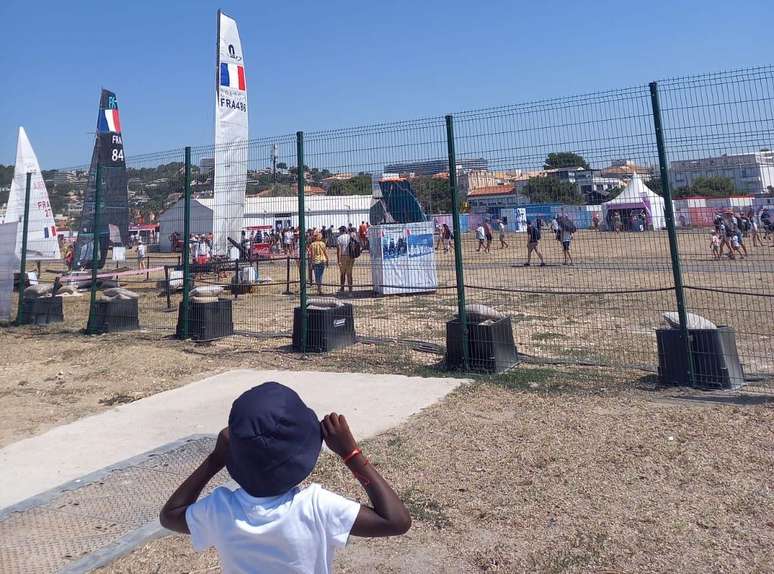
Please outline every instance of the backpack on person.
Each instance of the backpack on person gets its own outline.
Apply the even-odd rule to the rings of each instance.
[[[351,237],[347,246],[347,250],[348,256],[354,259],[358,258],[361,255],[362,249],[359,241]]]
[[[577,229],[573,221],[566,217],[561,217],[558,222],[560,229],[566,232],[572,233],[576,233]]]

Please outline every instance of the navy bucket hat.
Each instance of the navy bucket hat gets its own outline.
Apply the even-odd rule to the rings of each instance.
[[[304,480],[312,471],[319,457],[322,443],[322,433],[320,423],[314,411],[307,407],[295,391],[276,382],[266,382],[245,392],[234,401],[230,412],[228,424],[230,437],[226,467],[233,479],[249,494],[256,497],[275,496],[286,492]]]

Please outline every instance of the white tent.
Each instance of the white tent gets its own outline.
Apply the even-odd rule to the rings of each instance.
[[[664,206],[664,199],[648,188],[637,173],[634,173],[631,180],[620,194],[611,200],[602,204],[605,221],[608,221],[608,213],[615,211],[621,211],[623,216],[628,217],[633,210],[645,210],[647,225],[653,229],[665,229]]]

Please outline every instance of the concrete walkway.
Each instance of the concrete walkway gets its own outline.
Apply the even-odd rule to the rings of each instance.
[[[77,478],[187,436],[206,433],[216,433],[226,425],[231,402],[242,392],[261,382],[274,380],[293,388],[320,418],[331,411],[345,414],[357,439],[364,439],[397,425],[413,414],[441,399],[465,380],[458,379],[409,377],[394,375],[292,371],[236,370],[202,380],[55,428],[41,435],[14,443],[0,450],[0,509]]]

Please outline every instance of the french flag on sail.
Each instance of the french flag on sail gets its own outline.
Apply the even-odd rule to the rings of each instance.
[[[246,90],[244,67],[240,65],[225,63],[220,63],[220,86],[230,87],[242,91]]]
[[[121,133],[121,128],[119,114],[119,109],[106,109],[101,111],[99,116],[98,129],[99,132],[112,132]]]
[[[57,233],[56,228],[57,227],[52,225],[52,226],[44,228],[44,238],[47,239],[51,237],[56,237]]]

